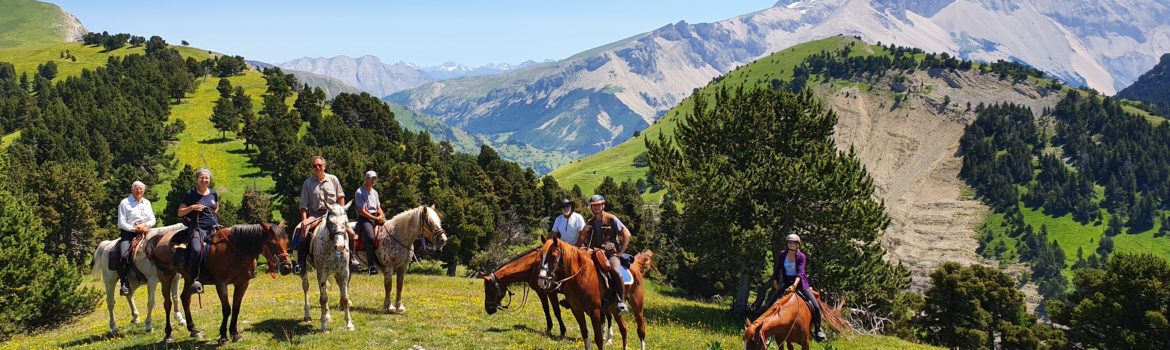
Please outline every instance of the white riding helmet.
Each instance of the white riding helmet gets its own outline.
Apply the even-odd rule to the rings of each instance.
[[[792,241],[801,242],[801,239],[799,235],[795,234],[790,234],[786,236],[786,241],[790,242]]]

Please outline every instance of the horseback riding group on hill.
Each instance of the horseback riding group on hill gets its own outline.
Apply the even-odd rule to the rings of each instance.
[[[118,333],[113,317],[114,283],[119,283],[119,293],[127,297],[136,323],[139,316],[131,295],[138,286],[148,285],[149,296],[146,326],[150,332],[155,282],[162,282],[167,320],[165,341],[171,342],[171,305],[181,299],[185,313],[173,312],[174,319],[187,326],[193,338],[203,337],[190,318],[191,293],[203,293],[203,283],[215,284],[223,312],[219,343],[227,342],[228,318],[233,342],[241,339],[236,324],[243,295],[250,279],[255,277],[256,257],[265,255],[271,274],[300,274],[305,295],[305,321],[310,320],[307,271],[315,268],[321,295],[322,327],[326,330],[329,317],[326,293],[329,275],[336,277],[348,329],[354,329],[349,313],[348,283],[350,271],[367,271],[371,276],[385,270],[385,311],[402,312],[401,294],[403,278],[413,253],[413,242],[422,236],[441,248],[446,240],[439,210],[424,205],[387,219],[375,186],[378,175],[373,171],[366,171],[363,185],[355,192],[353,203],[348,203],[338,177],[325,172],[326,160],[318,155],[311,159],[311,175],[303,183],[299,199],[301,219],[289,241],[282,225],[263,223],[222,227],[217,216],[221,206],[219,194],[210,187],[212,174],[210,169],[196,169],[196,183],[186,194],[177,212],[183,223],[159,228],[143,183],[134,181],[129,195],[117,205],[120,239],[101,243],[95,253],[94,272],[105,279],[111,332]],[[591,321],[596,345],[603,348],[602,324],[617,321],[625,348],[626,327],[621,314],[633,311],[641,344],[645,349],[645,333],[643,277],[652,265],[653,252],[645,251],[633,257],[626,253],[631,237],[629,228],[616,216],[605,211],[605,197],[593,195],[588,202],[592,216],[587,220],[575,211],[572,200],[562,199],[559,212],[541,246],[519,256],[493,272],[482,274],[485,288],[485,309],[488,314],[509,308],[501,302],[513,294],[506,289],[510,283],[525,282],[540,296],[549,333],[552,329],[550,306],[559,322],[562,338],[566,332],[558,307],[570,309],[577,320],[583,341],[589,346],[586,317]],[[819,326],[823,304],[811,289],[805,267],[808,258],[800,249],[801,238],[793,233],[787,237],[787,248],[775,256],[769,309],[754,322],[748,322],[744,340],[749,348],[765,348],[767,338],[807,345],[809,336],[822,341],[825,336]],[[789,312],[797,317],[785,317],[782,306],[799,299],[808,307]],[[391,275],[398,275],[396,303],[390,303]],[[357,222],[350,223],[344,212],[356,202]],[[234,301],[228,302],[227,285],[235,285]],[[181,275],[186,282],[179,295],[177,275]],[[296,262],[289,261],[289,249],[298,251]],[[801,321],[800,312],[812,315]]]

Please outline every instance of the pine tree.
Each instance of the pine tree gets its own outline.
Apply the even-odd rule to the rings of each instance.
[[[216,129],[222,132],[222,138],[226,140],[226,131],[236,132],[238,130],[240,121],[240,114],[235,108],[232,102],[231,98],[222,97],[217,100],[210,119]]]
[[[178,223],[182,221],[178,214],[178,209],[185,199],[187,192],[195,186],[196,180],[194,173],[194,169],[189,164],[185,164],[176,177],[171,180],[171,188],[166,195],[167,205],[164,209],[159,219],[166,223]]]

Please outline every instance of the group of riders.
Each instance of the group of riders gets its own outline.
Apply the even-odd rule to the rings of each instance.
[[[607,276],[611,292],[606,301],[615,301],[617,310],[622,313],[629,309],[624,299],[624,287],[618,267],[628,260],[627,250],[631,235],[629,229],[618,217],[605,211],[605,198],[600,195],[593,195],[588,202],[592,216],[587,220],[574,210],[574,203],[566,198],[561,201],[560,210],[550,230],[550,237],[569,242],[580,248],[599,252],[612,268]],[[191,291],[202,293],[202,266],[207,255],[203,251],[204,244],[210,241],[220,225],[217,216],[220,206],[219,194],[210,187],[212,172],[206,168],[196,170],[196,185],[186,193],[177,213],[188,228],[173,240],[187,244],[185,252],[178,252],[178,266],[186,265],[194,277]],[[345,205],[346,199],[344,191],[337,177],[325,171],[327,163],[323,157],[317,155],[311,159],[312,174],[302,184],[299,202],[301,221],[293,235],[292,244],[299,253],[293,272],[299,275],[305,273],[309,247],[306,232],[312,232],[333,204]],[[131,293],[126,279],[132,265],[129,252],[132,240],[142,237],[157,223],[150,201],[144,198],[145,184],[135,181],[131,187],[131,194],[120,202],[118,209],[118,224],[121,234],[117,245],[119,254],[117,269],[121,283],[120,292],[124,295]],[[786,236],[786,248],[776,255],[770,282],[775,291],[795,292],[805,300],[813,315],[814,337],[822,341],[825,336],[821,329],[819,304],[810,288],[809,280],[805,272],[806,255],[800,251],[801,239],[796,233]],[[384,224],[386,219],[378,192],[374,188],[378,175],[373,170],[365,172],[363,186],[355,192],[354,199],[357,209],[357,232],[368,258],[370,274],[377,274],[381,264],[375,253],[375,228]],[[359,267],[356,257],[351,253],[352,270]],[[779,294],[773,293],[769,306]],[[354,241],[349,240],[349,248],[352,252]]]

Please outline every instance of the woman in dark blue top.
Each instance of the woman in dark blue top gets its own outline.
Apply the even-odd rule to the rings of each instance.
[[[791,234],[786,237],[787,248],[776,255],[775,259],[773,276],[771,280],[775,290],[779,290],[784,286],[788,286],[786,292],[795,292],[805,300],[812,314],[812,322],[814,329],[813,337],[818,341],[824,341],[826,338],[820,326],[820,311],[819,304],[809,285],[808,278],[805,271],[807,256],[800,251],[801,239],[798,234]]]
[[[200,281],[202,262],[204,237],[209,233],[214,234],[214,228],[219,225],[217,214],[219,207],[218,193],[210,188],[211,176],[211,171],[205,168],[196,171],[197,180],[195,188],[187,192],[183,202],[179,207],[178,214],[183,220],[186,225],[190,226],[188,262],[190,266],[189,271],[193,271],[193,278],[192,290],[197,293],[202,293],[202,285]]]

